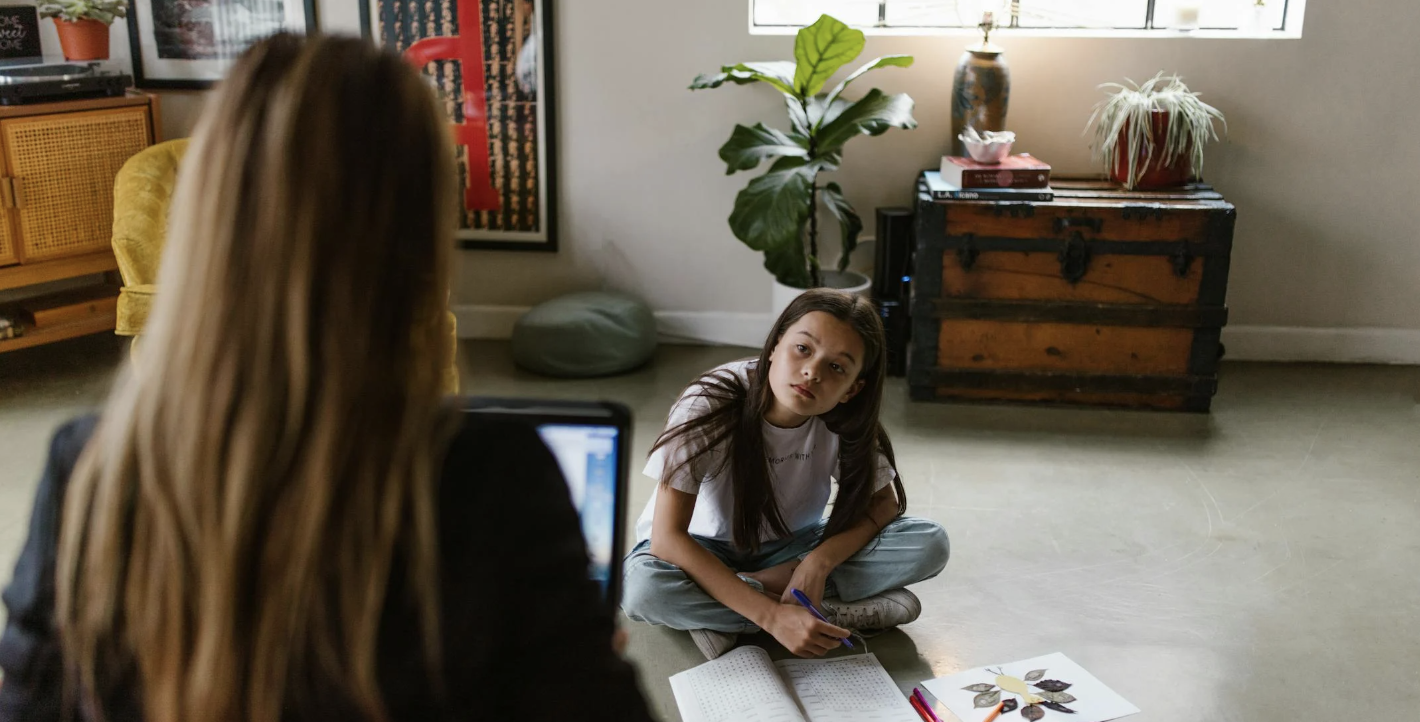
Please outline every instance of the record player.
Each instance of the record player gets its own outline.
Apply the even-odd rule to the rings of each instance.
[[[121,96],[133,83],[132,77],[124,73],[104,69],[96,63],[39,63],[0,67],[0,105],[13,105],[84,98]]]

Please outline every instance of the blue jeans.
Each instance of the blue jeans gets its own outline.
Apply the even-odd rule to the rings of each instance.
[[[829,575],[825,587],[825,597],[854,601],[929,579],[941,572],[949,557],[949,540],[942,525],[926,519],[901,517],[888,524],[881,533]],[[678,567],[651,554],[649,540],[639,543],[625,559],[622,609],[630,619],[662,625],[681,630],[707,629],[725,632],[752,633],[759,627],[707,594]],[[819,542],[827,521],[822,521],[782,539],[763,544],[757,553],[742,552],[728,543],[699,537],[692,537],[736,573],[755,572],[806,556]],[[758,581],[741,576],[745,582],[763,591]]]

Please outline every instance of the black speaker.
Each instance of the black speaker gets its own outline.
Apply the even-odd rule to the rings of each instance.
[[[890,376],[906,376],[908,345],[910,340],[911,324],[908,311],[909,305],[907,301],[878,300],[877,305],[883,322],[885,333],[887,362],[886,373]]]
[[[913,211],[909,208],[877,208],[876,213],[875,269],[873,287],[875,298],[885,301],[897,301],[906,307],[909,299],[909,287],[913,246]]]

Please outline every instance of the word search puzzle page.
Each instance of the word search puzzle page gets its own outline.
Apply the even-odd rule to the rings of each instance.
[[[792,686],[811,722],[921,722],[918,717],[885,670],[872,653],[825,660],[784,660],[776,663]]]
[[[684,722],[806,722],[767,653],[759,647],[747,646],[733,650],[715,660],[670,677],[670,683]]]

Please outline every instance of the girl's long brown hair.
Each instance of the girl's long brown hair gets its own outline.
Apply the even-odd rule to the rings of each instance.
[[[662,475],[662,484],[701,465],[695,463],[718,448],[724,451],[710,475],[719,476],[728,468],[733,492],[732,535],[737,548],[757,550],[764,531],[782,538],[790,533],[774,498],[762,427],[765,414],[772,408],[773,398],[768,381],[769,358],[787,330],[804,315],[817,311],[827,313],[851,326],[863,340],[865,361],[858,378],[865,384],[857,395],[821,416],[829,430],[840,436],[838,490],[823,537],[839,534],[866,517],[871,502],[879,450],[896,467],[892,445],[879,419],[886,367],[885,336],[880,317],[870,301],[856,295],[828,289],[812,289],[798,296],[781,314],[767,338],[747,383],[731,371],[715,371],[701,377],[686,390],[687,404],[704,400],[705,412],[663,432],[651,450],[684,443],[691,452]],[[899,515],[906,511],[906,492],[899,477],[894,481]]]
[[[314,687],[346,697],[372,721],[387,716],[376,676],[378,628],[387,597],[418,610],[425,660],[435,673],[440,659],[435,483],[450,424],[440,405],[442,369],[450,341],[445,315],[455,207],[451,148],[431,91],[404,61],[356,39],[279,35],[257,44],[240,58],[209,101],[180,170],[155,307],[133,363],[124,370],[71,480],[64,512],[57,570],[57,619],[78,702],[100,719],[121,699],[135,696],[149,722],[269,722],[313,703]],[[407,565],[407,589],[387,589],[396,564]]]

